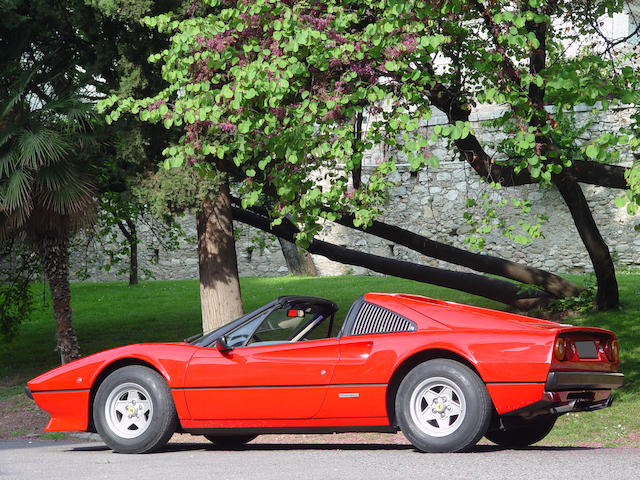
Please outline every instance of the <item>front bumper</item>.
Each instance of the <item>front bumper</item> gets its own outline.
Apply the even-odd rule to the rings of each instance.
[[[28,387],[25,386],[25,395],[32,400],[34,399],[34,398],[31,392]]]

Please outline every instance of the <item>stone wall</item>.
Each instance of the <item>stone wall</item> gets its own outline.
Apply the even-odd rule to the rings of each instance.
[[[467,199],[481,199],[483,193],[496,203],[503,199],[509,200],[506,206],[497,210],[507,225],[515,223],[519,217],[510,199],[530,200],[533,213],[543,213],[549,220],[541,226],[544,237],[522,246],[494,231],[486,237],[485,252],[554,272],[588,272],[592,270],[589,258],[564,203],[554,188],[541,189],[535,185],[494,190],[485,183],[463,162],[455,160],[455,153],[443,141],[430,147],[433,154],[441,160],[440,166],[412,172],[399,159],[399,166],[392,179],[398,184],[392,191],[381,220],[411,230],[434,240],[466,248],[465,240],[472,229],[463,218]],[[640,265],[640,237],[634,229],[640,218],[630,218],[624,210],[615,207],[614,198],[622,192],[583,184],[583,189],[599,228],[618,265],[636,267]],[[177,251],[165,251],[142,224],[139,228],[140,244],[139,260],[141,268],[150,270],[156,279],[194,279],[198,277],[194,217],[187,215],[180,221],[189,241],[181,241]],[[274,276],[289,274],[278,242],[273,237],[238,223],[236,227],[238,264],[241,276]],[[384,240],[334,224],[327,223],[321,235],[321,239],[369,253],[436,266],[455,268]],[[117,266],[107,272],[96,268],[107,261],[94,247],[85,245],[75,249],[72,258],[72,274],[86,266],[90,274],[89,281],[127,279],[126,274],[116,275]],[[612,110],[586,132],[582,141],[588,141],[604,131],[614,131],[627,121],[627,110]],[[499,108],[484,108],[472,114],[473,127],[482,143],[499,138],[500,133],[484,127],[482,122],[500,115]],[[367,269],[332,262],[322,257],[313,256],[320,275],[369,274]],[[380,146],[364,159],[363,179],[389,152]],[[436,114],[421,129],[426,136],[434,125],[445,123],[446,117]],[[589,107],[578,112],[578,120],[584,124],[590,120]],[[622,162],[629,163],[631,158],[622,158]]]

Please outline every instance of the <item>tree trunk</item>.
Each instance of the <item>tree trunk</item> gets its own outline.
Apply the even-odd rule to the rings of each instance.
[[[362,141],[362,134],[363,112],[357,112],[355,118],[354,133],[356,145]],[[354,190],[358,190],[361,186],[362,167],[361,163],[353,169],[352,174],[352,181]]]
[[[136,226],[134,222],[129,219],[126,220],[131,235],[130,248],[130,255],[129,278],[129,286],[137,285],[139,280],[138,279],[138,243]]]
[[[238,274],[234,235],[233,231],[231,207],[228,182],[220,188],[219,193],[212,198],[204,200],[197,214],[197,224],[200,290],[203,331],[207,332],[215,329],[241,316],[243,312]]]
[[[595,300],[595,307],[599,310],[603,310],[615,308],[619,305],[619,296],[614,264],[607,245],[603,239],[595,222],[588,204],[580,186],[575,180],[565,174],[554,177],[554,182],[568,207],[579,234],[590,256],[597,280],[597,292]]]
[[[56,338],[57,342],[56,351],[59,352],[62,365],[80,357],[79,346],[72,323],[72,310],[70,304],[71,294],[69,280],[69,238],[50,235],[39,238],[39,245],[40,259],[44,274],[48,282],[52,300],[54,316],[56,323]]]
[[[546,293],[535,290],[530,292],[524,292],[520,285],[501,280],[470,273],[458,272],[411,263],[356,251],[314,239],[307,249],[308,252],[321,255],[337,262],[364,267],[377,272],[398,277],[450,288],[480,296],[524,310],[546,306],[551,299]],[[294,240],[294,226],[288,225],[286,220],[279,226],[272,226],[269,218],[233,206],[233,217],[237,220],[291,241]]]
[[[278,238],[281,248],[290,273],[295,276],[317,276],[317,270],[309,253],[299,251],[298,247],[293,243],[279,237]]]
[[[134,221],[128,218],[125,220],[126,226],[121,220],[117,224],[120,230],[126,239],[129,245],[129,286],[136,285],[138,284],[138,242],[136,226]]]

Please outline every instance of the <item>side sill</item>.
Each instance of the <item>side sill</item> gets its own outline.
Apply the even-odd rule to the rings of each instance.
[[[346,433],[360,432],[377,433],[397,433],[400,428],[393,426],[354,426],[352,427],[272,427],[250,428],[185,428],[183,432],[195,435],[236,435],[255,434],[259,435],[270,434],[323,434]]]

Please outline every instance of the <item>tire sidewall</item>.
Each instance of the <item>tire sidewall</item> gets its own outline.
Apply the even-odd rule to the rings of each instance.
[[[445,359],[437,359],[425,362],[417,366],[406,375],[400,385],[396,396],[395,405],[396,417],[401,430],[417,449],[427,452],[452,452],[464,450],[474,445],[486,433],[491,416],[491,401],[485,386],[476,373],[466,366],[456,361]],[[414,391],[429,378],[443,378],[454,384],[462,393],[466,405],[464,418],[456,430],[445,436],[433,436],[421,429],[411,417],[411,398]]]
[[[122,453],[144,453],[152,451],[164,445],[176,429],[176,417],[175,409],[169,388],[164,378],[156,371],[146,367],[135,365],[121,368],[108,375],[97,390],[93,406],[93,416],[96,429],[100,436],[107,445],[115,451]],[[110,428],[105,417],[105,411],[106,403],[110,393],[124,383],[132,383],[143,387],[150,395],[149,400],[152,404],[153,412],[148,428],[140,435],[134,438],[125,438],[120,436]]]
[[[530,420],[516,418],[503,420],[504,425],[502,429],[491,431],[485,434],[486,438],[492,442],[500,446],[512,448],[524,448],[534,444],[542,440],[550,433],[554,426],[558,416],[548,415],[531,418]]]
[[[240,434],[236,435],[230,434],[232,435],[204,435],[206,439],[213,443],[218,447],[224,449],[233,449],[241,447],[255,439],[259,435],[255,434]]]

